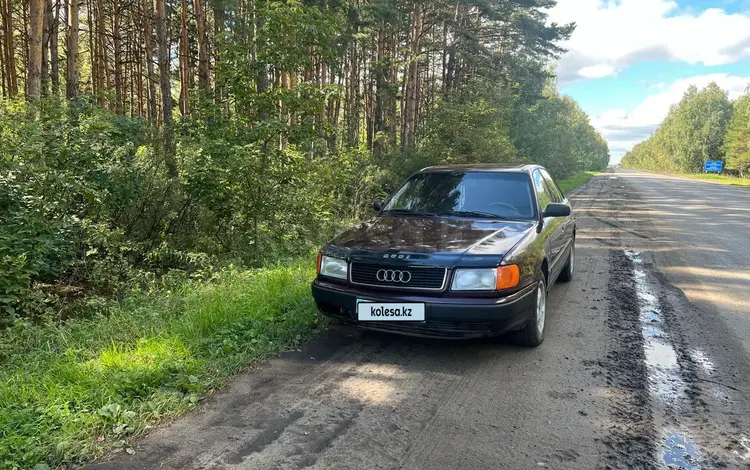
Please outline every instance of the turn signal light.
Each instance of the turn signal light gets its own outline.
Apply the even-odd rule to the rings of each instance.
[[[515,287],[520,283],[520,268],[516,265],[509,265],[507,266],[501,266],[497,268],[497,274],[496,289],[499,290],[507,289]]]
[[[318,252],[317,256],[316,269],[316,273],[319,274],[320,274],[321,268],[322,256],[322,252]]]

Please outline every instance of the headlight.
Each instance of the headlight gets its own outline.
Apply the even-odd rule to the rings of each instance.
[[[323,255],[322,254],[319,266],[319,275],[340,279],[347,279],[348,267],[346,260],[331,257]]]
[[[457,269],[454,276],[451,289],[455,291],[486,291],[501,290],[516,287],[520,281],[520,268],[516,265],[509,265],[496,268],[484,269]]]
[[[453,277],[452,290],[456,290],[460,291],[465,290],[495,290],[497,282],[497,269],[458,269]]]

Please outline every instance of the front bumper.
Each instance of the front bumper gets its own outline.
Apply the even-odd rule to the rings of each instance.
[[[472,338],[497,335],[520,328],[532,317],[535,298],[535,285],[529,286],[514,294],[499,298],[433,297],[416,294],[402,294],[387,292],[376,292],[323,281],[316,279],[312,285],[312,293],[318,308],[325,315],[366,329],[418,336],[456,338]],[[412,302],[425,304],[425,322],[401,322],[373,321],[361,322],[357,319],[356,308],[357,299],[365,299],[377,302]]]

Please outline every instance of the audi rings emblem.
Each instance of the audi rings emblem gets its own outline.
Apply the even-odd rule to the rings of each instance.
[[[407,271],[390,270],[380,269],[376,274],[377,281],[384,282],[402,283],[404,284],[409,283],[411,279],[411,274]]]

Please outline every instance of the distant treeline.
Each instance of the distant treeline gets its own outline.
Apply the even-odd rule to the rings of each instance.
[[[624,167],[664,172],[701,173],[706,161],[724,160],[726,171],[748,177],[750,166],[750,87],[744,95],[733,102],[729,100],[727,91],[722,90],[715,82],[700,90],[693,85],[689,88],[679,103],[672,106],[667,117],[652,136],[647,140],[637,145],[623,157],[622,163]]]

